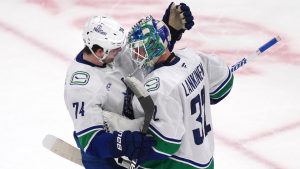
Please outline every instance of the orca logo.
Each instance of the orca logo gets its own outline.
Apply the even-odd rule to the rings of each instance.
[[[70,85],[86,85],[88,83],[90,76],[87,72],[79,71],[78,71],[74,73],[71,78]]]
[[[148,92],[157,90],[160,86],[160,81],[159,77],[155,77],[150,79],[144,84],[146,85],[144,85],[146,89]]]

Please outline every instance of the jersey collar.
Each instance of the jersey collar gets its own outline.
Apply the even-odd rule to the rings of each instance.
[[[170,56],[169,55],[168,59],[162,62],[158,63],[154,65],[154,69],[152,71],[161,67],[166,66],[170,66],[174,65],[180,61],[180,58],[177,56],[172,52]]]
[[[97,65],[87,61],[83,59],[83,50],[81,50],[79,54],[76,56],[75,60],[80,63],[92,66],[92,67],[96,67],[105,68],[106,66],[106,64],[105,64],[102,66]]]

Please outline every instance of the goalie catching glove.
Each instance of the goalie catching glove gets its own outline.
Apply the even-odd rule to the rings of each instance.
[[[174,46],[175,42],[181,39],[181,37],[185,30],[189,30],[193,27],[194,23],[194,17],[193,17],[189,7],[184,3],[180,3],[179,5],[175,5],[175,4],[173,1],[166,10],[162,20],[169,27],[171,35],[171,44],[169,48],[170,51],[172,51]]]

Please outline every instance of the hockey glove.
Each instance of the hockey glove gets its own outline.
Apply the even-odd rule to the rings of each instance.
[[[154,139],[152,137],[143,135],[142,133],[137,131],[133,132],[126,130],[128,131],[118,132],[114,132],[113,134],[115,137],[114,144],[116,147],[117,151],[119,151],[120,155],[122,155],[126,156],[130,159],[136,159],[141,158],[147,156],[150,152],[155,143]]]
[[[140,131],[143,125],[144,121],[144,117],[142,117],[134,119],[129,119],[122,115],[115,113],[103,110],[102,115],[103,113],[103,118],[105,126],[107,127],[108,131],[118,131],[125,130],[136,131]]]
[[[166,23],[170,30],[171,36],[171,41],[170,45],[169,50],[172,51],[174,46],[176,42],[177,41],[181,39],[181,37],[185,30],[189,30],[193,27],[194,23],[194,17],[193,17],[189,7],[184,3],[180,3],[180,5],[175,5],[175,3],[173,1],[166,10],[162,20],[163,20],[164,23]]]

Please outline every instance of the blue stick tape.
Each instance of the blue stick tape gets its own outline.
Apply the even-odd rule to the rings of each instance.
[[[274,38],[272,39],[268,42],[259,48],[259,51],[262,53],[272,46],[278,42],[277,38]]]

